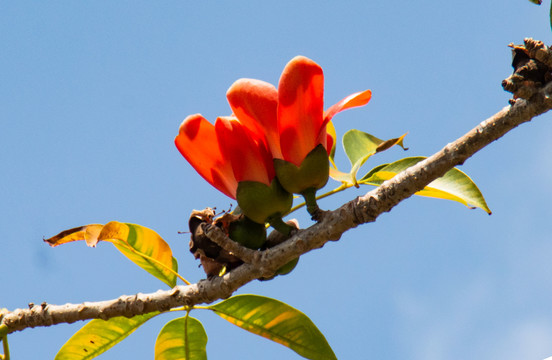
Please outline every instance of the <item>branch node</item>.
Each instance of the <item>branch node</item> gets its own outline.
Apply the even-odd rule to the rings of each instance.
[[[529,38],[525,38],[524,45],[518,45],[510,44],[513,56],[512,65],[514,69],[514,73],[502,82],[503,89],[514,94],[514,99],[520,98],[529,99],[536,95],[546,84],[552,80],[552,51],[541,42]]]

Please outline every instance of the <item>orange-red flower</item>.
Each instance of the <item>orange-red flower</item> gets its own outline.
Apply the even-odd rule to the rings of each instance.
[[[177,148],[203,178],[225,194],[237,200],[244,213],[253,220],[261,223],[286,212],[291,205],[291,193],[299,193],[306,197],[309,213],[316,211],[315,191],[326,184],[329,174],[328,157],[334,140],[327,133],[327,125],[334,115],[343,110],[353,107],[365,105],[370,100],[371,94],[370,90],[352,94],[324,111],[323,106],[324,79],[321,67],[307,57],[297,56],[287,64],[281,76],[277,90],[273,85],[259,80],[241,79],[235,82],[226,93],[233,112],[232,117],[219,117],[214,126],[197,113],[185,119],[175,140]]]
[[[236,191],[240,181],[252,181],[270,185],[275,175],[271,156],[265,146],[265,141],[262,135],[246,128],[234,117],[218,117],[214,126],[206,120],[202,115],[196,114],[187,117],[180,126],[179,133],[175,139],[176,146],[181,153],[200,175],[212,185],[231,198],[236,199]]]
[[[322,144],[329,154],[331,150],[333,139],[327,135],[326,126],[333,116],[342,110],[367,104],[371,97],[371,91],[367,90],[350,95],[324,111],[323,106],[324,80],[322,68],[312,60],[302,56],[297,56],[287,64],[281,76],[277,90],[273,85],[263,81],[251,79],[240,79],[231,86],[227,93],[227,98],[236,117],[248,128],[263,132],[266,138],[267,146],[270,150],[274,158],[286,160],[299,167],[305,158],[317,145]]]
[[[327,183],[329,176],[329,156],[334,140],[327,132],[327,126],[334,115],[343,110],[367,104],[371,97],[371,91],[367,90],[350,95],[324,111],[323,109],[324,81],[323,72],[320,66],[306,57],[297,56],[286,65],[279,82],[278,89],[271,85],[262,81],[250,79],[242,79],[235,82],[227,92],[227,98],[236,117],[249,128],[264,133],[267,147],[273,155],[276,175],[283,188],[288,192],[301,194],[305,198],[308,212],[316,218],[319,209],[315,197],[316,191]]]

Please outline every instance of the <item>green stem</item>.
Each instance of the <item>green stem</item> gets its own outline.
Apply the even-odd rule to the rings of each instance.
[[[187,311],[191,310],[190,308],[186,306],[181,306],[183,307],[174,308],[170,309],[169,312],[182,311]]]
[[[353,186],[353,184],[349,184],[343,183],[340,186],[328,192],[323,194],[316,197],[316,200],[319,200],[345,190]],[[285,215],[288,215],[293,212],[305,206],[306,204],[307,203],[303,202],[290,209]]]
[[[10,358],[9,347],[8,342],[8,338],[6,334],[1,340],[3,344],[3,353],[4,351],[3,358],[5,360],[9,360]]]
[[[291,232],[291,231],[295,229],[294,227],[290,225],[285,223],[280,215],[273,215],[268,218],[267,221],[272,227],[285,236],[288,236]]]
[[[307,211],[310,215],[314,215],[315,213],[319,211],[319,206],[317,205],[316,196],[316,190],[313,186],[313,188],[308,188],[300,194],[304,197],[307,209]]]

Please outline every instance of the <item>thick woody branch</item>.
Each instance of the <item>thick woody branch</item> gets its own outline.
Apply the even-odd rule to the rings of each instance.
[[[256,262],[259,258],[260,252],[255,250],[250,249],[232,240],[219,228],[215,226],[211,225],[203,224],[206,228],[205,233],[211,240],[224,249],[237,257],[243,261],[250,264]]]
[[[96,318],[107,319],[118,316],[130,317],[141,314],[157,311],[165,311],[177,307],[208,303],[228,297],[240,287],[257,278],[271,274],[277,269],[291,260],[314,249],[322,247],[326,242],[339,239],[344,232],[361,224],[374,221],[380,214],[390,211],[393,207],[454,167],[461,164],[478,151],[501,137],[509,131],[552,108],[552,84],[550,83],[532,96],[530,100],[521,99],[513,100],[511,104],[429,158],[402,172],[372,191],[345,204],[336,210],[325,213],[321,221],[306,229],[300,230],[288,240],[281,244],[263,251],[252,251],[248,249],[232,248],[247,263],[220,277],[216,277],[186,286],[178,286],[170,290],[146,294],[138,294],[100,302],[87,302],[80,304],[52,305],[46,304],[34,306],[28,309],[18,309],[4,315],[0,322],[8,327],[10,333],[32,327],[66,323]],[[208,236],[226,248],[228,242],[225,235],[220,231],[209,229]]]

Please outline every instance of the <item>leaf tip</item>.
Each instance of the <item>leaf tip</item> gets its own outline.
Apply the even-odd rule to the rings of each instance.
[[[47,239],[43,236],[42,240],[52,247],[56,246],[51,242],[51,238]]]

